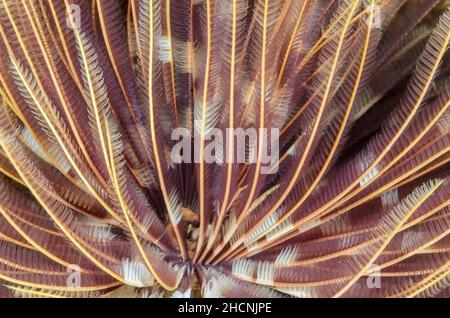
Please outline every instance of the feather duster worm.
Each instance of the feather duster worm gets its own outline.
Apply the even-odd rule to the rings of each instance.
[[[290,297],[445,297],[449,295],[450,255],[450,109],[450,2],[435,0],[170,0],[88,1],[0,0],[0,295],[22,297]],[[267,152],[275,154],[267,167]],[[183,148],[174,134],[183,137]]]

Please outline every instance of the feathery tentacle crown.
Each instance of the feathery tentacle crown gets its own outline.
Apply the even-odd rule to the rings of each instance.
[[[408,297],[449,296],[450,276],[450,51],[450,1],[444,0],[94,0],[0,0],[0,296],[35,297],[195,297]]]

